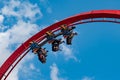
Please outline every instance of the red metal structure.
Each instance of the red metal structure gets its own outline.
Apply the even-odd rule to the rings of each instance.
[[[33,41],[41,42],[44,38],[45,40],[45,33],[50,30],[52,30],[52,32],[55,32],[61,29],[60,28],[59,26],[63,24],[71,25],[75,25],[80,24],[92,22],[109,22],[120,23],[120,10],[95,10],[93,11],[87,12],[76,15],[65,19],[61,21],[49,26],[36,34],[22,44],[19,48],[14,51],[11,55],[3,64],[0,69],[0,80],[2,79],[5,80],[8,76],[10,73],[19,62],[29,51],[29,42],[35,40]]]

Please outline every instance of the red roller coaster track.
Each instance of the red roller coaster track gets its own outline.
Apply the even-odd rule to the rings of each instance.
[[[5,80],[8,76],[10,73],[19,62],[29,51],[29,42],[35,40],[33,41],[41,42],[44,38],[45,40],[45,34],[48,30],[52,30],[54,32],[60,30],[60,27],[59,26],[63,24],[71,25],[75,25],[80,24],[92,22],[109,22],[120,23],[120,21],[117,19],[120,19],[120,10],[96,10],[88,12],[87,12],[76,15],[65,19],[61,21],[49,26],[36,34],[22,44],[19,48],[14,51],[11,55],[3,64],[0,69],[0,80],[2,79]],[[106,20],[106,18],[108,19],[110,20]]]

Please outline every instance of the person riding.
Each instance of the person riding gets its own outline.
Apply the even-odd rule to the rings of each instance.
[[[44,57],[47,57],[47,52],[49,52],[45,50],[45,47],[44,49],[40,47],[38,43],[34,41],[31,41],[30,44],[30,48],[34,54],[38,54],[38,58],[42,63],[46,62],[46,58]]]
[[[65,24],[60,26],[61,28],[61,33],[63,34],[64,38],[67,38],[69,36],[74,36],[72,35],[73,33],[73,29],[76,27],[69,27]]]
[[[62,25],[61,26],[61,32],[65,38],[69,35],[71,34],[71,32],[67,26],[66,24]]]
[[[61,40],[63,39],[55,39],[52,43],[52,51],[56,51],[55,52],[59,50],[60,50],[59,47],[60,44],[64,42],[64,41]]]
[[[69,27],[65,24],[64,24],[60,26],[61,28],[61,32],[64,37],[65,39],[66,37],[66,41],[68,45],[70,45],[73,37],[75,37],[73,36],[78,34],[76,33],[74,33],[73,30],[75,27],[76,26]]]
[[[49,52],[44,49],[46,48],[40,48],[39,54],[43,54],[46,58],[47,56],[47,52]]]

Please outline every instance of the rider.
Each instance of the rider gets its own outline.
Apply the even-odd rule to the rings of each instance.
[[[65,39],[66,37],[66,40],[67,44],[71,44],[72,38],[75,36],[73,35],[77,35],[77,33],[73,33],[73,29],[76,28],[74,26],[70,27],[69,27],[65,24],[60,26],[61,28],[61,32],[63,35]]]
[[[75,27],[74,26],[70,27],[69,27],[65,24],[60,26],[61,28],[61,33],[63,34],[64,38],[67,38],[69,36],[74,36],[72,35],[73,33],[74,35],[73,30]]]
[[[46,37],[48,41],[48,43],[52,44],[52,51],[58,51],[59,50],[59,46],[62,42],[61,39],[56,39],[55,37],[56,35],[51,31],[47,31],[46,33]]]
[[[44,49],[46,48],[40,48],[39,55],[40,53],[43,54],[46,58],[47,56],[47,52],[49,52]]]
[[[62,25],[61,26],[61,31],[63,35],[65,38],[69,35],[71,34],[71,32],[67,26],[66,24]]]
[[[46,58],[44,57],[47,57],[47,52],[49,52],[45,50],[45,47],[44,49],[40,47],[38,43],[33,41],[31,41],[30,44],[30,48],[34,54],[38,54],[38,56],[39,60],[43,63],[44,62],[46,62]]]

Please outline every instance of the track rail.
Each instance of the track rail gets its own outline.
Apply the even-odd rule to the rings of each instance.
[[[61,21],[49,26],[36,34],[26,41],[18,48],[14,51],[11,55],[3,64],[0,69],[0,80],[2,79],[5,80],[13,69],[28,52],[27,51],[29,48],[29,42],[35,40],[33,41],[41,42],[44,38],[45,40],[45,33],[50,30],[53,30],[51,31],[55,32],[57,31],[61,29],[60,28],[59,26],[63,24],[71,25],[75,25],[80,24],[92,22],[109,22],[120,23],[120,22],[116,20],[110,21],[112,20],[95,20],[93,19],[100,18],[111,18],[120,19],[120,10],[96,10],[94,11],[93,11],[82,13],[79,14],[65,19]],[[83,20],[88,20],[86,19],[92,19],[89,21],[83,22],[79,22]],[[12,66],[14,66],[11,69],[9,68]],[[7,72],[9,69],[11,70],[8,72]],[[7,74],[5,77],[6,71],[7,73]],[[16,59],[17,61],[15,64]],[[22,56],[21,57],[21,58],[18,57]],[[24,53],[25,55],[23,55]],[[13,65],[14,64],[16,65]]]

